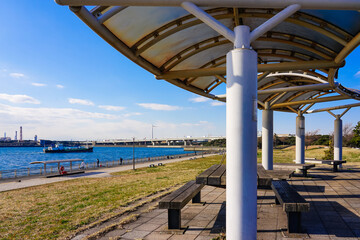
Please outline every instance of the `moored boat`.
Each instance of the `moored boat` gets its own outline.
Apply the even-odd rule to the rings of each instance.
[[[61,144],[56,144],[55,147],[48,147],[43,149],[44,153],[65,153],[82,152],[93,152],[93,147],[91,146],[65,146]]]

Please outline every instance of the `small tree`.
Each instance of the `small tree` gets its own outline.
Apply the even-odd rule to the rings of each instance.
[[[354,128],[351,123],[348,123],[343,126],[343,145],[345,146],[349,146],[353,137],[354,137]]]
[[[319,132],[319,130],[313,130],[315,131],[306,132],[305,137],[305,145],[306,149],[307,149],[309,145],[313,145],[315,141],[316,142],[320,137]]]
[[[325,160],[333,160],[334,158],[334,149],[333,142],[332,138],[330,138],[329,143],[329,149],[324,151],[325,155],[323,158]]]
[[[353,131],[354,136],[353,137],[350,141],[350,145],[354,147],[360,147],[360,120],[354,128]]]

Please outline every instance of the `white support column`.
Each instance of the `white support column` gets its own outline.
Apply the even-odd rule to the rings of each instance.
[[[270,110],[269,103],[270,102],[265,102],[265,108],[262,112],[262,163],[263,167],[267,170],[273,170],[273,110]]]
[[[340,117],[340,115],[336,115],[336,118],[334,122],[334,160],[342,160],[342,121]]]
[[[305,119],[303,115],[300,115],[296,117],[296,163],[300,164],[304,164],[305,162]]]
[[[227,176],[226,205],[226,236],[228,240],[247,239],[256,239],[257,227],[257,121],[257,53],[250,48],[250,43],[249,39],[250,31],[248,26],[237,26],[235,29],[235,49],[230,51],[227,55],[226,67],[227,71],[227,102],[226,115],[227,155],[226,172]]]

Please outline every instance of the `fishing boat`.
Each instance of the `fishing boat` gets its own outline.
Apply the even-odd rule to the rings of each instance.
[[[91,146],[65,146],[61,144],[56,144],[55,147],[48,147],[43,149],[44,153],[65,153],[82,152],[93,152],[93,147]]]

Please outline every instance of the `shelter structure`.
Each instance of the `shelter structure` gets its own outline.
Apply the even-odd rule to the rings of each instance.
[[[71,10],[96,33],[121,53],[154,75],[188,91],[216,100],[226,102],[227,150],[226,235],[227,239],[256,239],[256,221],[257,217],[256,200],[256,161],[257,109],[263,109],[263,136],[264,156],[263,163],[266,169],[272,169],[272,157],[273,111],[293,112],[297,115],[296,124],[296,162],[304,163],[304,140],[305,122],[304,113],[309,113],[311,108],[318,103],[349,99],[360,100],[360,91],[346,87],[335,81],[339,69],[344,66],[346,57],[360,44],[360,1],[356,0],[195,0],[189,2],[182,0],[55,0],[58,4],[69,5]],[[222,91],[226,83],[226,94]]]
[[[64,159],[60,160],[54,160],[42,161],[38,161],[30,162],[30,164],[43,164],[44,168],[44,172],[45,176],[47,174],[46,169],[47,164],[57,164],[57,168],[59,171],[60,167],[60,164],[67,163],[71,164],[70,165],[70,171],[72,171],[72,166],[73,162],[80,162],[85,161],[82,159]]]

